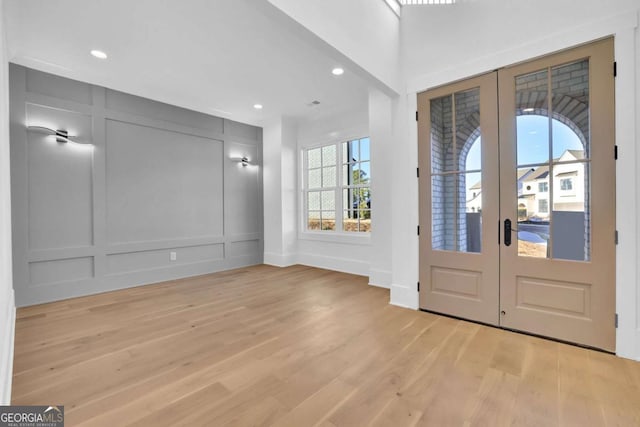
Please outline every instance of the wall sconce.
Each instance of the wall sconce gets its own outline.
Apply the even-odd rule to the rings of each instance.
[[[61,143],[72,143],[81,145],[92,146],[92,144],[80,142],[74,140],[75,136],[69,135],[67,130],[61,129],[54,130],[46,127],[40,126],[28,126],[27,129],[33,131],[46,135],[55,136],[56,142]]]

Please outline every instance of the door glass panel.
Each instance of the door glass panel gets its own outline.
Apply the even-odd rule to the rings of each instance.
[[[433,249],[455,251],[457,247],[456,241],[455,212],[457,207],[455,202],[456,188],[456,175],[450,174],[448,175],[436,175],[432,176],[432,245]]]
[[[480,134],[480,117],[479,100],[480,92],[478,87],[467,91],[455,93],[455,125],[456,131],[455,156],[457,165],[456,169],[461,171],[468,170],[467,166],[471,166],[478,171],[481,169],[480,147],[481,143],[479,138]],[[476,158],[470,159],[468,155],[471,147],[477,145],[474,151]]]
[[[459,224],[459,232],[466,234],[466,247],[460,247],[461,251],[480,253],[481,251],[482,225],[482,196],[481,173],[475,172],[473,173],[460,174],[460,186],[465,189],[466,196],[461,211],[464,215]]]
[[[431,117],[431,153],[432,173],[440,173],[453,171],[458,169],[455,163],[454,154],[453,125],[452,94],[444,97],[434,99],[430,101]]]
[[[517,165],[526,165],[547,162],[549,161],[549,127],[548,104],[548,70],[544,70],[519,76],[515,80],[516,87],[517,145]]]
[[[432,203],[432,244],[434,249],[464,252],[481,252],[482,225],[481,216],[482,209],[481,138],[480,121],[479,88],[474,88],[431,100]],[[455,128],[455,140],[452,136]]]
[[[554,189],[552,213],[553,258],[580,261],[588,261],[590,257],[590,216],[588,199],[590,184],[589,163],[575,162],[577,163],[560,163],[554,164],[553,173]]]
[[[481,170],[481,166],[482,164],[481,159],[482,143],[481,138],[479,135],[471,144],[466,154],[466,162],[464,170],[469,171],[477,171]],[[481,130],[478,126],[478,132]]]
[[[582,261],[590,259],[589,188],[589,66],[588,59],[516,77],[517,151],[518,166],[517,183],[518,211],[518,255],[525,256],[565,259]],[[550,106],[546,93],[550,86],[552,95]]]
[[[517,192],[518,196],[517,207],[517,229],[513,233],[517,233],[518,255],[541,258],[546,258],[549,236],[549,170],[548,164],[539,166],[518,168],[517,175]]]
[[[589,107],[589,61],[585,59],[580,61],[552,68],[551,73],[553,118],[557,120],[558,124],[553,126],[553,158],[560,158],[566,150],[580,150],[584,151],[583,157],[589,158],[589,122],[590,118]]]

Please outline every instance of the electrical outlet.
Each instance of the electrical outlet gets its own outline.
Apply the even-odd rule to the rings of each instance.
[[[177,253],[175,251],[171,251],[170,254],[170,260],[172,261],[176,261],[177,259]]]

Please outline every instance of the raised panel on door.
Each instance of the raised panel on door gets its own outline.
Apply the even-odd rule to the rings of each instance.
[[[498,224],[498,150],[497,107],[495,99],[496,77],[495,72],[419,94],[420,225],[420,308],[491,324],[498,324],[498,246],[497,242]]]
[[[501,220],[511,220],[512,230],[503,229],[503,234],[510,234],[512,245],[500,245],[501,326],[613,351],[615,347],[614,305],[615,287],[615,195],[613,38],[598,42],[499,71]]]

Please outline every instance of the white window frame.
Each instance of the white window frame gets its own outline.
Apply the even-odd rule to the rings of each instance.
[[[298,168],[299,180],[299,227],[298,238],[302,240],[314,240],[332,242],[370,245],[370,240],[371,232],[344,231],[343,226],[343,218],[344,212],[342,192],[345,187],[349,184],[344,184],[342,174],[343,161],[342,144],[346,142],[368,138],[370,142],[370,156],[369,163],[371,166],[371,141],[370,136],[358,136],[348,137],[327,141],[318,142],[304,146],[299,151],[300,167]],[[336,147],[336,187],[330,187],[309,189],[307,186],[308,172],[308,158],[307,154],[309,150],[320,148],[333,145]],[[308,230],[307,225],[308,214],[307,212],[309,191],[335,190],[335,205],[336,221],[335,230]],[[371,180],[368,187],[371,188]]]

